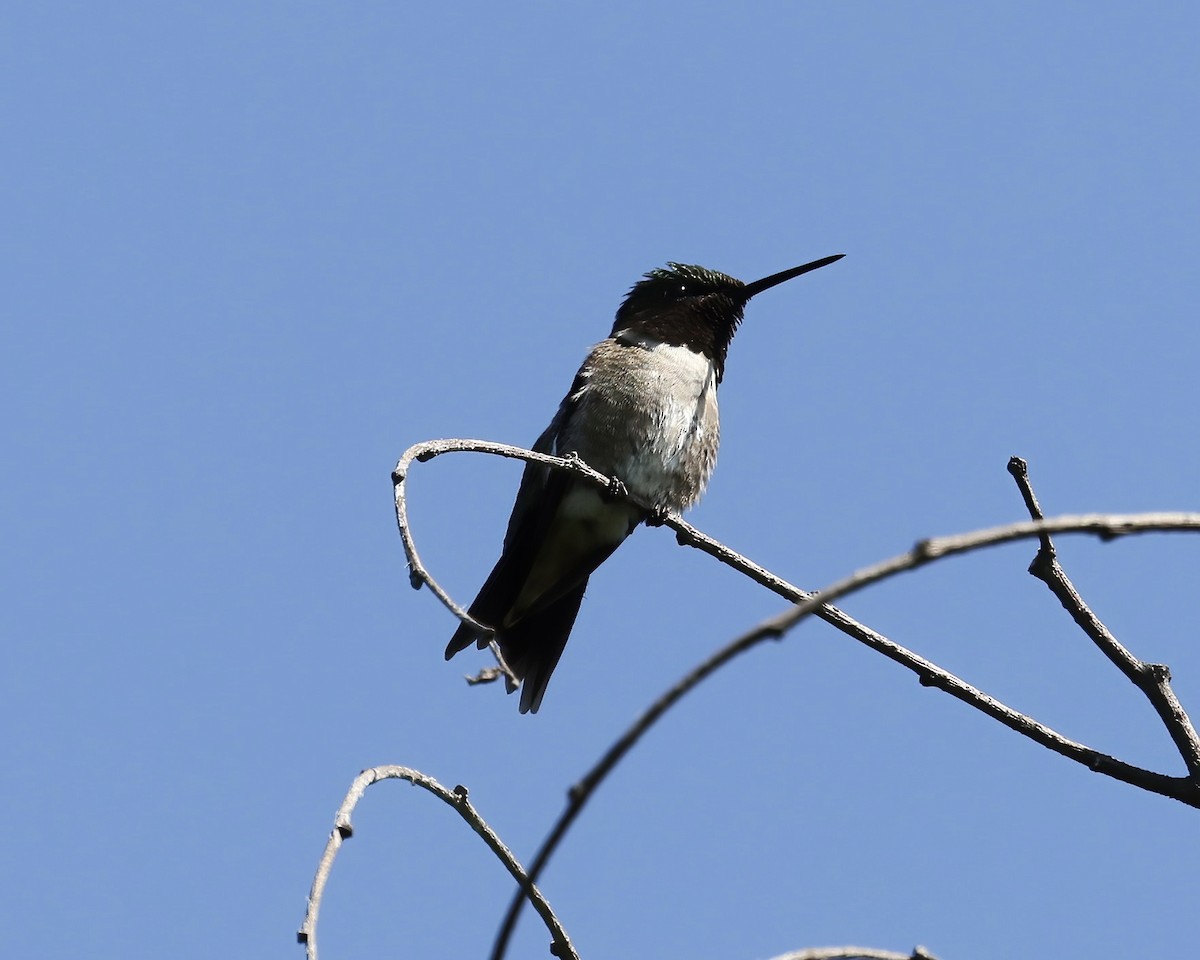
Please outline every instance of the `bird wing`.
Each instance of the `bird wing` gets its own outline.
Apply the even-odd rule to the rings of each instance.
[[[537,463],[526,463],[506,531],[501,555],[468,611],[472,618],[485,625],[495,628],[503,620],[523,586],[569,484],[570,477],[565,473]],[[532,449],[538,453],[555,454],[555,438],[574,408],[576,394],[582,383],[582,374],[577,374],[571,390],[563,400],[550,424],[538,438]],[[448,660],[474,642],[482,649],[491,636],[464,623],[458,627],[446,648],[444,657]]]

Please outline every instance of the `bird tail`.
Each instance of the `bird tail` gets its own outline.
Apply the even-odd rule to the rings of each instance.
[[[521,714],[537,712],[551,676],[563,652],[579,610],[587,584],[587,579],[546,606],[524,617],[510,627],[495,635],[505,662],[522,683],[519,709]]]
[[[527,575],[530,562],[530,550],[503,552],[469,609],[467,613],[478,623],[498,630],[506,617]],[[446,647],[444,659],[448,660],[474,643],[483,650],[493,637],[490,632],[480,630],[465,623],[461,623]]]
[[[475,643],[483,650],[491,640],[496,641],[506,664],[521,684],[521,713],[537,713],[548,684],[574,626],[588,582],[585,576],[583,581],[539,610],[527,614],[515,623],[493,633],[465,623],[459,624],[446,647],[446,660]],[[478,607],[487,605],[477,600],[470,607],[470,616],[486,625],[488,618]]]
[[[563,652],[579,610],[587,584],[585,580],[549,604],[493,635],[464,623],[460,624],[447,646],[444,657],[448,660],[475,642],[481,650],[492,639],[496,640],[505,663],[522,685],[519,709],[522,714],[537,712],[549,680]],[[473,604],[471,616],[478,616]]]
[[[458,653],[475,643],[481,649],[487,646],[490,637],[489,633],[477,629],[464,622],[458,628],[447,645],[445,652],[445,659],[449,660]]]

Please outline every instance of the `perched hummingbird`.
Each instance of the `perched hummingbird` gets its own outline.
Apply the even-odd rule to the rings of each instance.
[[[842,258],[840,253],[748,283],[703,267],[673,263],[650,272],[634,285],[617,311],[611,334],[589,352],[551,423],[534,444],[534,451],[563,456],[573,452],[596,470],[620,481],[631,495],[660,512],[681,511],[699,501],[713,469],[719,444],[717,386],[722,380],[727,350],[749,300],[760,292]],[[495,636],[461,623],[445,650],[447,660],[476,641],[481,650],[494,637],[508,666],[522,682],[520,713],[537,712],[550,677],[566,645],[591,574],[646,517],[646,511],[592,483],[531,462],[525,468],[498,562],[468,610],[473,619],[493,630]]]

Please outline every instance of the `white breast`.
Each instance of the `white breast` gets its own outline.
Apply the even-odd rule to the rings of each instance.
[[[568,441],[589,464],[620,477],[635,496],[674,509],[682,509],[698,500],[713,469],[719,440],[716,373],[713,363],[697,351],[629,333],[597,344],[583,367],[585,382],[576,397],[579,406]]]

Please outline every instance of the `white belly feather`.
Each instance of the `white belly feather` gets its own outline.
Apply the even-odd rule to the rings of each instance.
[[[696,351],[647,338],[630,336],[626,339],[608,339],[595,347],[584,366],[585,381],[575,398],[578,404],[568,434],[559,439],[561,452],[573,450],[598,470],[618,476],[636,497],[677,511],[693,504],[701,495],[714,466],[719,439],[716,373],[712,362]]]

